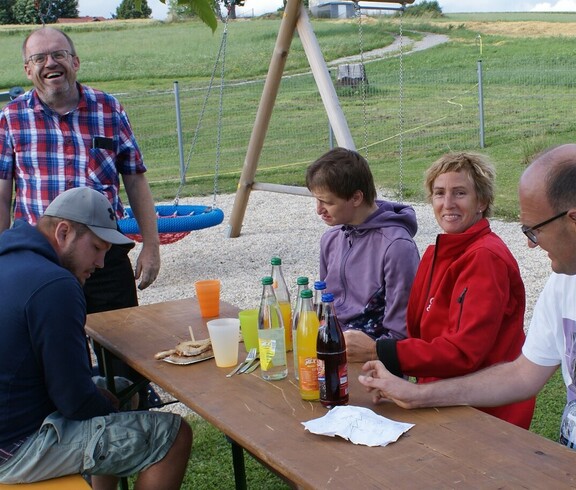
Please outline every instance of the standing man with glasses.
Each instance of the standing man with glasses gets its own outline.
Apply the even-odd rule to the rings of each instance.
[[[139,280],[138,289],[145,289],[156,279],[160,266],[159,238],[153,198],[145,174],[146,169],[127,116],[119,101],[110,95],[77,82],[77,73],[81,65],[73,43],[67,34],[54,28],[43,27],[32,32],[24,41],[22,51],[26,76],[34,85],[33,89],[7,104],[0,114],[0,232],[10,227],[12,211],[14,219],[24,219],[34,225],[52,200],[65,190],[77,187],[89,187],[105,195],[110,202],[117,218],[122,218],[124,209],[119,194],[120,176],[131,207],[138,223],[143,242],[134,270],[128,255],[129,247],[115,245],[106,255],[105,267],[94,274],[84,287],[89,313],[138,305],[135,279]],[[118,373],[134,380],[135,374],[125,370]]]
[[[358,378],[372,393],[375,402],[390,400],[405,408],[414,408],[436,406],[467,405],[489,407],[507,404],[527,399],[537,394],[559,366],[567,389],[567,401],[561,424],[559,441],[571,448],[576,448],[576,144],[566,144],[546,151],[538,156],[522,175],[519,187],[520,219],[523,224],[522,231],[528,238],[528,246],[532,248],[539,246],[548,253],[553,271],[536,304],[526,340],[520,356],[514,361],[493,366],[470,375],[431,383],[416,385],[390,374],[379,361],[370,361],[363,366],[364,374]]]

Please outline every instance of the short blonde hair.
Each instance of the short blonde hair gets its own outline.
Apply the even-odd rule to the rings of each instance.
[[[486,156],[478,154],[462,152],[463,153],[447,153],[434,162],[425,173],[425,188],[427,192],[428,201],[431,201],[434,183],[437,177],[445,173],[452,172],[466,172],[472,180],[478,199],[487,206],[483,213],[483,217],[488,217],[492,215],[494,200],[495,174],[495,169],[493,165]]]

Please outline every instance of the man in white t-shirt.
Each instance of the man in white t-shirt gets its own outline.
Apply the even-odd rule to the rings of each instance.
[[[405,408],[460,405],[485,406],[498,406],[524,400],[537,394],[560,365],[567,390],[567,402],[561,425],[560,441],[570,447],[576,446],[576,333],[576,144],[566,144],[546,151],[538,156],[521,176],[519,187],[520,220],[523,224],[522,231],[528,239],[528,247],[541,246],[548,254],[553,272],[537,302],[522,353],[515,361],[494,366],[467,376],[423,384],[414,384],[390,374],[379,361],[369,361],[363,367],[364,374],[358,380],[373,393],[375,402],[390,400]]]

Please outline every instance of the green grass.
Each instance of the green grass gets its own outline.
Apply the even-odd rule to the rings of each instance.
[[[188,418],[194,434],[194,442],[193,451],[187,471],[186,478],[183,490],[218,488],[234,488],[234,477],[230,444],[223,434],[198,416],[192,416]],[[245,459],[247,487],[251,489],[282,490],[290,488],[284,481],[269,471],[247,453],[245,453]]]
[[[558,442],[560,427],[560,422],[566,399],[566,389],[561,375],[561,371],[559,368],[548,382],[540,393],[537,398],[536,407],[531,425],[530,430],[544,437]]]
[[[462,27],[465,21],[542,21],[553,22],[576,21],[576,14],[497,14],[451,14],[442,19],[406,19],[403,25],[404,35],[418,40],[424,31],[450,35],[450,43],[404,57],[402,161],[400,157],[399,92],[399,59],[395,57],[366,64],[369,84],[364,99],[359,89],[337,88],[341,106],[359,149],[368,142],[368,158],[378,186],[400,193],[405,200],[423,201],[422,178],[424,171],[442,152],[472,150],[486,152],[497,164],[496,215],[509,220],[518,218],[516,188],[520,174],[535,153],[548,146],[573,141],[576,124],[573,116],[575,79],[573,75],[574,43],[553,34],[535,39],[483,34],[482,60],[485,80],[486,149],[478,148],[476,67],[480,55],[476,33]],[[178,187],[178,154],[176,145],[172,83],[178,79],[181,92],[186,158],[220,43],[222,25],[214,35],[201,23],[121,22],[66,27],[73,38],[81,58],[80,81],[118,95],[129,115],[150,170],[148,175],[156,201],[173,199]],[[280,22],[278,18],[270,20],[242,20],[229,24],[221,156],[218,181],[219,192],[235,192]],[[260,162],[256,180],[276,183],[303,185],[305,167],[328,147],[327,119],[311,75],[303,75],[282,81]],[[201,419],[190,418],[195,434],[194,450],[184,488],[229,488],[233,486],[230,448],[223,435]],[[209,100],[182,196],[211,195],[214,184],[218,89]],[[311,20],[325,59],[330,60],[359,53],[359,28],[356,23]],[[17,85],[30,86],[23,73],[20,47],[28,26],[0,28],[0,90]],[[558,372],[540,394],[531,430],[556,441],[566,392]],[[362,25],[362,42],[365,51],[388,44],[400,28],[397,20],[383,19]],[[276,489],[288,486],[247,456],[248,488]],[[294,74],[309,71],[300,40],[295,36],[284,72]]]
[[[451,16],[444,19],[405,19],[403,29],[405,36],[418,40],[425,31],[450,35],[448,44],[404,57],[403,117],[403,160],[399,159],[399,58],[389,58],[367,64],[369,84],[364,99],[359,89],[338,88],[339,100],[359,150],[368,140],[368,155],[377,183],[406,200],[423,200],[422,176],[429,163],[446,151],[479,150],[476,64],[480,55],[475,32],[467,30]],[[219,47],[222,25],[214,35],[200,23],[141,22],[68,27],[81,57],[80,80],[117,95],[127,109],[148,165],[153,194],[157,200],[172,200],[178,187],[178,162],[172,82],[177,79],[180,85],[186,161]],[[516,183],[532,153],[553,144],[572,141],[575,128],[572,115],[574,81],[572,63],[576,49],[572,43],[552,35],[536,39],[483,35],[483,60],[485,84],[486,152],[496,162],[498,177],[497,218],[517,219]],[[226,58],[219,191],[233,193],[241,170],[280,22],[276,20],[242,20],[229,24]],[[311,74],[283,79],[258,167],[257,180],[302,185],[305,167],[328,147],[327,118]],[[215,86],[208,101],[182,197],[213,193],[219,91]],[[311,21],[326,60],[359,53],[359,28],[356,22]],[[0,86],[29,85],[23,73],[19,51],[26,28],[0,29]],[[387,44],[399,30],[398,20],[383,19],[362,24],[362,43],[365,51]],[[300,40],[295,35],[284,73],[293,74],[309,71]],[[462,16],[458,20],[482,20],[479,14]],[[529,20],[535,16],[513,16],[506,19]]]

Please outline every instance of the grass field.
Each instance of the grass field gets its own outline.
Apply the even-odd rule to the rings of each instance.
[[[509,14],[454,14],[438,20],[404,20],[404,35],[421,40],[424,31],[449,35],[449,43],[403,58],[403,127],[399,122],[398,56],[367,64],[370,84],[364,95],[357,90],[339,89],[340,101],[359,149],[366,141],[375,178],[381,188],[400,190],[405,199],[422,200],[422,173],[431,161],[447,150],[478,150],[476,64],[480,57],[486,68],[487,148],[481,149],[496,161],[498,176],[497,216],[514,220],[518,213],[516,190],[519,175],[534,153],[553,144],[573,141],[576,128],[573,115],[576,79],[573,74],[574,45],[572,37],[576,32],[576,14]],[[148,164],[153,193],[157,201],[173,198],[178,185],[178,159],[174,123],[172,84],[177,79],[187,97],[182,109],[188,143],[191,139],[220,42],[221,26],[215,35],[200,23],[109,22],[67,27],[81,58],[80,81],[117,94],[128,111]],[[257,177],[274,183],[302,185],[305,166],[327,148],[328,135],[326,118],[311,75],[303,75],[309,68],[298,39],[294,39],[286,67],[287,74],[298,75],[282,82]],[[229,27],[229,42],[226,59],[226,106],[218,184],[220,192],[235,191],[280,21],[255,19],[234,21]],[[226,482],[219,488],[231,488],[229,450],[221,434],[196,417],[191,421],[197,437],[186,488],[214,488],[215,482]],[[210,101],[204,126],[213,138],[198,140],[199,159],[189,168],[183,195],[211,194],[214,183],[214,157],[217,105]],[[351,21],[312,21],[326,60],[358,54],[359,25]],[[29,84],[23,74],[20,47],[28,27],[0,27],[0,89]],[[557,373],[540,396],[532,430],[555,441],[565,396],[562,381]],[[363,47],[366,51],[387,45],[400,30],[397,20],[367,20],[362,27]],[[253,461],[248,466],[249,488],[288,488]],[[399,128],[408,129],[403,136],[403,163],[399,165]],[[479,35],[484,49],[479,52]]]

